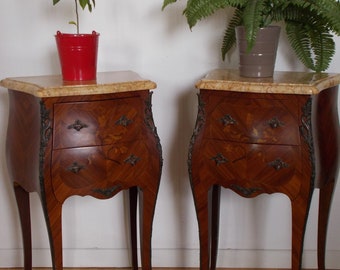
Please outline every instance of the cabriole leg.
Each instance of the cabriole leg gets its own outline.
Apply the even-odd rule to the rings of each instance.
[[[130,210],[130,228],[131,246],[132,266],[133,270],[138,270],[138,265],[137,244],[137,221],[136,217],[137,213],[137,202],[138,188],[136,187],[131,187],[129,190],[129,200],[130,206],[129,204]]]
[[[14,189],[20,217],[22,233],[23,238],[24,254],[24,266],[25,270],[31,270],[32,268],[32,252],[31,231],[30,208],[30,203],[29,194],[30,193],[25,190],[19,185],[15,183],[14,185]]]

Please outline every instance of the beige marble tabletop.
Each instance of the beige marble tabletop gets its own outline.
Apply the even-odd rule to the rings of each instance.
[[[279,71],[275,72],[273,77],[263,78],[253,78],[241,77],[238,70],[217,69],[210,72],[205,77],[196,84],[197,89],[220,90],[242,92],[265,93],[288,94],[295,94],[308,95],[317,94],[323,90],[340,84],[340,74],[301,72],[287,72]]]
[[[0,81],[0,85],[8,89],[24,92],[39,97],[51,97],[66,96],[83,95],[104,94],[122,92],[144,90],[148,90],[156,88],[156,84],[152,81],[143,79],[136,73],[132,71],[117,71],[113,72],[101,72],[97,74],[97,81],[69,82],[63,81],[61,75],[42,76],[24,77],[8,78]]]

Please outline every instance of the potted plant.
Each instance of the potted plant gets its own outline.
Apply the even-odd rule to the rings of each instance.
[[[95,0],[74,0],[75,4],[75,9],[76,21],[71,21],[68,23],[75,25],[77,30],[76,34],[64,33],[57,31],[56,40],[62,72],[63,80],[68,81],[87,81],[96,79],[97,62],[98,42],[99,34],[94,31],[90,34],[84,34],[80,33],[79,16],[78,10],[79,6],[84,10],[86,7],[90,13],[95,6]],[[55,5],[61,1],[59,0],[53,0],[53,5]]]
[[[247,43],[246,50],[249,54],[255,47],[255,43],[259,36],[260,31],[264,28],[278,22],[284,22],[285,28],[290,45],[295,52],[297,56],[306,67],[317,72],[323,71],[327,69],[335,52],[335,44],[333,40],[333,34],[340,35],[340,22],[339,18],[340,10],[340,2],[337,0],[209,0],[188,0],[186,7],[183,12],[191,29],[197,22],[211,15],[220,9],[230,8],[234,9],[233,17],[230,19],[224,34],[223,42],[221,50],[223,61],[226,55],[236,43],[236,33],[235,29],[239,26],[243,26],[245,37]],[[169,4],[177,2],[177,0],[164,0],[163,9]]]

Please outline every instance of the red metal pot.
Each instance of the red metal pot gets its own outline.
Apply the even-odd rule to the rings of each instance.
[[[96,80],[97,61],[98,47],[98,42],[99,34],[94,31],[90,34],[68,34],[62,33],[58,31],[55,36],[58,50],[62,73],[63,80],[68,81],[81,81]]]

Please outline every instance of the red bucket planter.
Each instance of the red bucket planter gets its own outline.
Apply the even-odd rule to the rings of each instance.
[[[90,34],[68,34],[62,33],[58,31],[55,36],[58,50],[62,73],[63,80],[68,81],[81,81],[96,80],[97,67],[97,63],[98,45],[99,34],[94,31]]]

